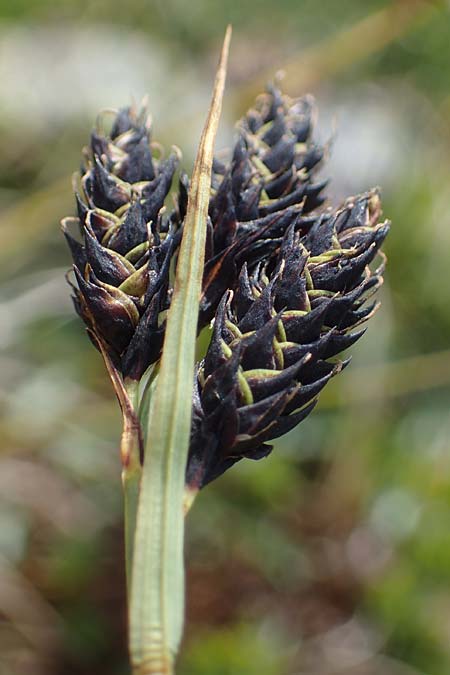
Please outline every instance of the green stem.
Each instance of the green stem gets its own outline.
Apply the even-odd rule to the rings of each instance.
[[[195,351],[200,292],[203,273],[207,215],[209,202],[213,148],[221,108],[229,43],[231,32],[228,28],[223,48],[210,109],[201,140],[192,178],[181,246],[177,265],[174,291],[169,312],[160,370],[151,404],[138,509],[132,574],[129,641],[131,661],[134,675],[173,675],[175,660],[182,634],[184,618],[184,562],[183,558],[185,478],[192,410],[192,385],[194,374]]]
[[[131,588],[132,563],[141,477],[142,471],[140,456],[142,441],[141,427],[136,412],[138,405],[138,383],[134,381],[127,381],[125,387],[131,408],[123,415],[123,429],[121,441],[122,473],[122,482],[124,497],[124,525],[125,547],[125,560],[128,598],[130,598]]]
[[[132,563],[137,516],[140,486],[142,471],[141,466],[123,469],[122,474],[122,482],[124,497],[124,526],[125,548],[125,560],[126,576],[128,597],[130,596],[131,587]]]

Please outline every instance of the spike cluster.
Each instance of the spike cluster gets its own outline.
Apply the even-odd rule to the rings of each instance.
[[[81,175],[81,193],[76,194],[78,218],[66,218],[63,222],[63,229],[72,253],[77,286],[73,285],[73,298],[76,310],[87,326],[90,336],[96,345],[102,344],[118,371],[124,376],[138,381],[148,366],[160,357],[164,333],[164,315],[170,304],[169,270],[171,261],[180,241],[180,214],[164,215],[164,203],[170,190],[179,158],[176,153],[165,159],[156,159],[150,141],[150,122],[145,110],[138,113],[134,107],[117,112],[109,133],[93,131]],[[81,230],[81,240],[69,232],[74,225]]]
[[[319,207],[325,201],[322,193],[327,181],[316,180],[316,173],[325,151],[313,141],[315,109],[312,98],[308,96],[294,100],[282,95],[278,89],[271,87],[266,94],[258,98],[255,108],[250,110],[240,123],[238,136],[230,161],[227,165],[218,161],[214,163],[213,194],[210,203],[210,218],[209,239],[207,247],[203,294],[200,309],[201,322],[205,324],[212,318],[224,291],[234,286],[240,268],[245,261],[251,264],[268,257],[278,244],[281,236],[294,223],[300,226],[303,221],[309,222],[305,215]]]
[[[199,329],[214,319],[213,335],[205,359],[197,365],[193,397],[193,417],[186,483],[195,490],[210,482],[242,457],[261,458],[271,451],[270,441],[291,429],[310,413],[322,388],[348,361],[329,361],[356,341],[364,331],[355,329],[372,315],[378,305],[366,302],[381,284],[384,262],[372,272],[370,267],[389,229],[388,222],[378,223],[382,207],[376,190],[348,200],[340,209],[323,208],[325,182],[317,179],[317,171],[326,151],[313,140],[315,110],[311,97],[292,100],[272,86],[238,124],[238,137],[228,164],[215,161],[212,182]],[[82,198],[77,194],[78,218],[63,220],[63,228],[74,258],[74,304],[95,344],[107,353],[115,369],[125,379],[140,380],[149,365],[158,361],[163,344],[166,312],[173,292],[170,281],[187,206],[188,179],[182,174],[174,212],[166,216],[164,203],[171,188],[179,156],[157,160],[150,139],[150,125],[145,113],[132,108],[120,111],[114,119],[109,133],[93,132],[81,178]],[[81,229],[81,241],[70,234],[71,220]]]
[[[382,282],[383,262],[373,273],[369,267],[389,229],[387,222],[378,224],[380,205],[378,194],[373,192],[348,201],[338,212],[325,212],[308,228],[297,230],[292,224],[284,235],[278,252],[248,274],[246,264],[242,268],[236,289],[225,294],[216,313],[212,340],[204,360],[198,365],[194,396],[194,412],[187,480],[192,489],[201,487],[221,474],[230,466],[243,457],[258,459],[268,454],[272,448],[267,442],[289,431],[310,413],[322,388],[348,361],[328,361],[355,342],[365,331],[353,330],[376,310],[376,303],[365,303]]]

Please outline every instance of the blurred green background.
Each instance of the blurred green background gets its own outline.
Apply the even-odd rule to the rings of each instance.
[[[0,0],[0,402],[0,675],[118,675],[126,673],[122,508],[118,451],[119,412],[100,359],[72,311],[64,275],[70,259],[57,225],[61,217],[74,212],[70,181],[99,109],[125,105],[148,92],[157,140],[183,148],[184,165],[189,171],[206,109],[221,39],[227,22],[233,22],[234,32],[225,108],[217,148],[227,145],[233,137],[233,121],[244,112],[265,82],[284,68],[286,91],[294,96],[311,90],[319,103],[318,138],[333,138],[331,158],[323,173],[332,178],[329,203],[376,185],[382,186],[385,213],[394,223],[386,248],[390,261],[380,309],[363,340],[353,348],[353,365],[328,386],[314,415],[279,443],[270,459],[258,463],[242,462],[201,494],[187,521],[187,630],[177,673],[184,675],[444,675],[450,674],[450,121],[450,22],[447,4],[422,0],[258,0],[163,0]]]

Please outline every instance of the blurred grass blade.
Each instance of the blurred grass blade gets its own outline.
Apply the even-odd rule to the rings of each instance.
[[[397,0],[368,15],[307,48],[280,64],[276,67],[284,72],[283,87],[286,92],[296,94],[301,91],[312,91],[323,81],[334,77],[373,54],[377,54],[391,44],[396,42],[435,16],[445,5],[441,0],[435,2],[428,0]],[[245,85],[235,94],[240,106],[248,104],[265,86],[267,82],[273,79],[273,65],[269,69],[253,80],[250,85]]]
[[[226,34],[218,69],[210,108],[202,136],[193,172],[171,307],[169,312],[159,378],[150,412],[141,491],[139,502],[133,566],[130,612],[130,650],[134,673],[141,675],[171,674],[182,633],[184,609],[184,579],[183,546],[184,533],[183,500],[192,408],[192,390],[199,301],[203,271],[207,216],[209,202],[213,148],[221,109],[231,31],[229,26]]]

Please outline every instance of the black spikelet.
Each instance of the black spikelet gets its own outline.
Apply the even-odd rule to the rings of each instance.
[[[218,161],[214,163],[213,193],[210,203],[210,221],[209,244],[207,249],[203,291],[200,309],[200,322],[204,325],[212,318],[224,291],[234,286],[241,266],[245,261],[249,268],[272,253],[288,228],[294,225],[296,229],[308,229],[317,219],[317,214],[307,217],[324,202],[323,191],[327,181],[317,180],[316,175],[326,151],[313,141],[313,133],[315,110],[312,98],[308,96],[294,100],[284,95],[275,87],[270,87],[266,93],[258,98],[255,105],[238,124],[238,136],[229,162],[225,164]]]
[[[179,159],[176,153],[165,159],[156,159],[152,151],[150,123],[145,109],[139,112],[132,107],[121,110],[115,115],[109,133],[97,130],[92,133],[90,146],[85,152],[85,161],[81,175],[81,194],[76,194],[78,219],[65,218],[63,229],[72,253],[76,283],[73,287],[73,299],[77,311],[86,324],[95,344],[102,343],[122,376],[139,380],[147,367],[159,358],[164,337],[165,313],[170,304],[169,267],[180,241],[181,228],[180,219],[164,214],[164,203],[170,190]],[[74,226],[81,231],[81,240],[71,232]]]
[[[187,481],[193,489],[202,487],[243,457],[258,459],[267,455],[273,448],[267,443],[298,425],[314,408],[319,393],[329,380],[347,364],[348,360],[330,360],[355,342],[365,331],[356,328],[375,312],[377,305],[368,301],[382,282],[384,257],[375,271],[369,268],[390,228],[388,222],[378,223],[380,201],[376,191],[348,200],[340,210],[324,212],[304,234],[293,224],[287,229],[277,250],[249,274],[246,264],[242,267],[236,289],[225,293],[216,312],[212,339],[205,358],[197,367],[194,395],[194,410]]]

